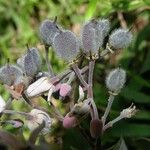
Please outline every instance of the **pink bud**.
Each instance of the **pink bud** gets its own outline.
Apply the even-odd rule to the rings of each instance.
[[[97,138],[102,135],[102,129],[103,125],[101,120],[97,119],[92,119],[90,123],[90,131],[91,135],[93,138]]]
[[[68,95],[69,94],[71,90],[71,86],[69,84],[65,83],[64,83],[62,84],[61,85],[60,90],[59,95],[60,93],[60,96],[64,97]]]
[[[61,84],[59,83],[57,84],[56,84],[54,92],[58,91],[61,87]]]
[[[63,123],[63,127],[69,129],[67,128],[72,128],[76,126],[77,122],[77,118],[73,116],[71,117],[70,118],[67,114],[64,118]]]

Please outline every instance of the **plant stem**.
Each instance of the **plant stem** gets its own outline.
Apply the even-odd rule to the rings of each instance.
[[[82,76],[81,72],[77,65],[78,64],[73,64],[72,67],[77,76],[84,87],[87,89],[88,85]]]
[[[57,106],[56,108],[52,101],[50,101],[49,103],[48,101],[49,107],[50,105],[53,112],[53,115],[60,121],[62,122],[64,117],[63,116],[59,110],[58,111]],[[47,96],[42,95],[42,98],[47,101]]]
[[[91,146],[92,147],[94,147],[94,145],[89,136],[85,131],[84,128],[83,129],[80,125],[78,126],[77,127],[77,128],[79,131],[87,141]]]
[[[75,73],[73,71],[70,75],[68,80],[67,83],[68,84],[70,85],[75,78]]]
[[[45,53],[46,55],[45,59],[46,57],[46,62],[48,69],[48,71],[52,78],[54,75],[54,73],[50,62],[48,57],[49,53],[49,46],[45,46]]]
[[[29,104],[29,106],[33,107],[33,105],[29,98],[27,97],[25,93],[24,94],[23,92],[22,97],[27,104]]]
[[[11,115],[19,114],[24,116],[28,118],[31,118],[32,117],[29,113],[17,111],[11,110],[4,110],[3,113],[6,114],[13,114]]]
[[[63,72],[59,74],[54,77],[51,78],[50,81],[52,83],[58,82],[66,77],[72,73],[74,71],[67,69],[69,70],[66,70]],[[81,71],[81,74],[83,74],[88,70],[88,66],[83,67],[80,71]]]
[[[114,95],[110,94],[108,101],[108,102],[104,115],[103,114],[102,119],[103,125],[105,125],[106,120],[112,106],[114,99]]]
[[[13,99],[11,98],[13,97],[10,97],[7,102],[5,108],[6,109],[8,109],[9,108],[11,104]]]
[[[113,126],[113,124],[114,124],[124,118],[125,117],[123,117],[119,115],[118,117],[113,120],[109,122],[104,126],[103,131],[104,131],[109,128]]]
[[[107,49],[103,50],[100,54],[100,58],[102,58],[108,54],[110,52],[108,51],[110,50]]]
[[[100,54],[100,58],[102,58],[108,54],[109,53],[114,53],[114,52],[110,47],[108,43],[107,42],[106,49],[101,52]]]
[[[88,86],[89,84],[87,91],[88,89],[88,93],[87,98],[90,98],[91,100],[91,104],[93,109],[93,113],[95,114],[91,115],[91,116],[95,117],[91,119],[99,119],[99,117],[96,105],[93,99],[93,75],[95,63],[94,59],[93,61],[92,59],[89,63],[89,67],[88,82]]]
[[[94,150],[103,150],[102,144],[101,141],[101,137],[100,137],[96,139]]]

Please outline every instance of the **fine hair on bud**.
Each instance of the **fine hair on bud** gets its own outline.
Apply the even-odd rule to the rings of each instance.
[[[47,19],[48,20],[44,20],[41,24],[39,29],[40,35],[40,37],[45,45],[50,46],[52,45],[54,38],[60,31],[56,23],[57,22],[52,21]]]
[[[23,73],[21,69],[15,65],[7,64],[6,65],[1,67],[0,70],[0,81],[4,84],[6,84],[10,86],[14,84],[15,81],[19,78],[23,76]]]
[[[70,62],[75,59],[76,59],[78,54],[79,54],[79,42],[76,36],[73,32],[66,30],[65,31],[61,31],[60,34],[56,35],[56,37],[54,39],[53,47],[55,51],[58,56],[66,61]]]
[[[122,28],[118,29],[112,32],[112,33],[109,38],[109,45],[115,49],[122,49],[128,47],[132,40],[132,36],[131,32],[127,29],[120,29]]]
[[[120,68],[117,68],[111,71],[108,75],[106,79],[106,85],[109,91],[116,93],[120,92],[120,91],[123,87],[125,83],[126,79],[126,74],[125,70],[124,70],[119,67]]]
[[[17,64],[21,67],[26,76],[34,77],[38,72],[41,68],[41,59],[37,48],[29,48],[26,54],[17,60]]]
[[[104,37],[103,36],[103,32],[101,26],[99,26],[99,24],[97,20],[92,20],[90,21],[83,26],[81,37],[82,39],[82,43],[83,51],[85,54],[94,53],[94,54],[96,53],[97,54],[99,50],[102,46],[103,45],[103,41]]]
[[[108,19],[102,19],[98,21],[99,28],[102,30],[104,38],[105,37],[108,35],[110,28],[110,23]]]

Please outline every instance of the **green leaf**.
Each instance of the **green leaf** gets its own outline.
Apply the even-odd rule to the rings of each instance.
[[[94,14],[96,10],[96,7],[98,0],[90,0],[90,4],[89,2],[88,8],[85,15],[85,21],[86,21],[90,19],[91,19]]]
[[[71,129],[65,131],[65,135],[63,137],[63,142],[64,146],[63,149],[67,150],[71,149],[75,150],[76,149],[80,149],[82,144],[82,149],[84,149],[89,150],[90,146],[88,142],[87,142],[83,136],[84,135],[81,135],[80,131],[79,131],[75,128]]]
[[[128,72],[128,73],[131,77],[130,78],[135,81],[133,81],[135,84],[135,82],[140,85],[145,86],[149,88],[150,88],[150,83],[143,79],[140,75],[140,74],[137,75],[136,73],[129,71]],[[132,84],[133,84],[134,83],[132,83]]]
[[[146,38],[148,41],[149,35],[148,33],[150,33],[150,26],[148,25],[145,27],[144,27],[142,31],[138,33],[137,38],[135,43],[134,50],[135,51],[139,50],[140,46],[142,43],[143,42],[145,42]]]
[[[123,88],[120,94],[122,96],[127,99],[129,100],[127,101],[130,101],[138,103],[150,103],[150,96],[148,96],[143,93],[137,91],[133,91],[135,90],[130,88],[124,87],[126,88]]]
[[[122,121],[119,122],[115,124],[112,128],[105,132],[107,132],[107,138],[113,135],[113,137],[121,137],[119,136],[128,137],[146,137],[150,136],[150,126],[146,124],[137,124],[133,123],[133,125],[130,121],[130,123],[126,123],[126,122],[122,120]]]
[[[120,139],[115,145],[108,149],[106,150],[128,150],[128,149],[123,138],[121,137]]]
[[[148,51],[144,62],[143,65],[142,70],[141,68],[141,73],[143,73],[150,70],[150,51]]]
[[[139,110],[134,117],[136,119],[146,120],[150,120],[150,111]]]

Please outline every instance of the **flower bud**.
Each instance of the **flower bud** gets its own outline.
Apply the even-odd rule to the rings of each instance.
[[[13,85],[16,80],[22,76],[23,76],[23,74],[22,70],[18,67],[14,65],[6,64],[6,65],[0,68],[0,81],[4,84],[6,84],[10,86]]]
[[[24,124],[25,123],[21,120],[19,119],[15,119],[13,120],[9,120],[5,122],[12,124],[14,128],[19,128],[23,126]]]
[[[117,29],[119,30],[115,30],[114,33],[113,31],[109,38],[109,44],[112,48],[117,49],[122,49],[128,47],[132,40],[132,35],[130,31],[126,29]]]
[[[32,97],[37,96],[47,91],[51,88],[54,88],[52,83],[50,83],[49,79],[46,77],[42,77],[30,85],[28,87],[26,91],[26,93],[28,97]]]
[[[85,100],[82,102],[80,102],[74,105],[74,107],[72,108],[70,113],[78,117],[78,118],[82,117],[90,112],[90,107],[89,100]]]
[[[102,121],[98,119],[92,119],[90,123],[90,131],[91,135],[93,138],[97,138],[102,135],[102,131],[103,125]]]
[[[60,95],[60,96],[64,97],[68,95],[69,94],[71,90],[71,86],[69,84],[65,83],[61,84],[59,93]]]
[[[122,68],[119,68],[112,70],[109,74],[106,79],[106,85],[109,90],[109,91],[113,92],[117,94],[119,91],[120,93],[121,88],[124,86],[126,79],[126,74],[125,70],[121,69]]]
[[[0,113],[5,109],[6,103],[2,97],[0,95]]]
[[[43,128],[42,133],[45,134],[49,132],[51,128],[52,122],[52,120],[46,112],[36,109],[34,109],[29,113],[32,117],[27,120],[27,124],[28,128],[32,131],[38,127],[40,123],[41,125],[44,120],[45,123],[45,127]]]
[[[134,114],[135,116],[136,111],[137,113],[136,106],[132,104],[129,108],[123,109],[123,110],[120,114],[121,117],[124,118],[131,118]]]
[[[78,102],[83,101],[85,96],[83,89],[80,85],[79,88],[79,95]]]
[[[104,38],[105,37],[107,36],[110,29],[110,23],[108,19],[102,19],[98,21],[98,25],[101,30],[102,30],[103,34]]]
[[[17,60],[17,64],[21,67],[25,74],[30,77],[34,77],[40,69],[41,67],[41,59],[38,51],[37,48],[29,48],[27,53],[23,56]]]
[[[97,54],[103,43],[103,32],[101,26],[99,26],[98,21],[94,20],[91,20],[91,21],[85,24],[82,31],[82,40],[83,52],[88,55],[88,54],[92,53],[93,54]]]
[[[74,116],[70,116],[67,114],[64,118],[63,123],[63,127],[69,129],[67,128],[72,128],[76,126],[77,124],[77,118]]]
[[[40,37],[45,45],[50,46],[51,46],[53,42],[55,37],[60,31],[55,22],[53,21],[48,20],[44,20],[41,25],[39,29],[40,31]]]
[[[71,32],[71,31],[65,30],[67,31],[61,31],[60,34],[56,35],[55,39],[54,37],[54,42],[53,47],[57,55],[61,58],[69,62],[70,62],[77,58],[77,56],[79,52],[79,42],[77,38],[74,33]]]

